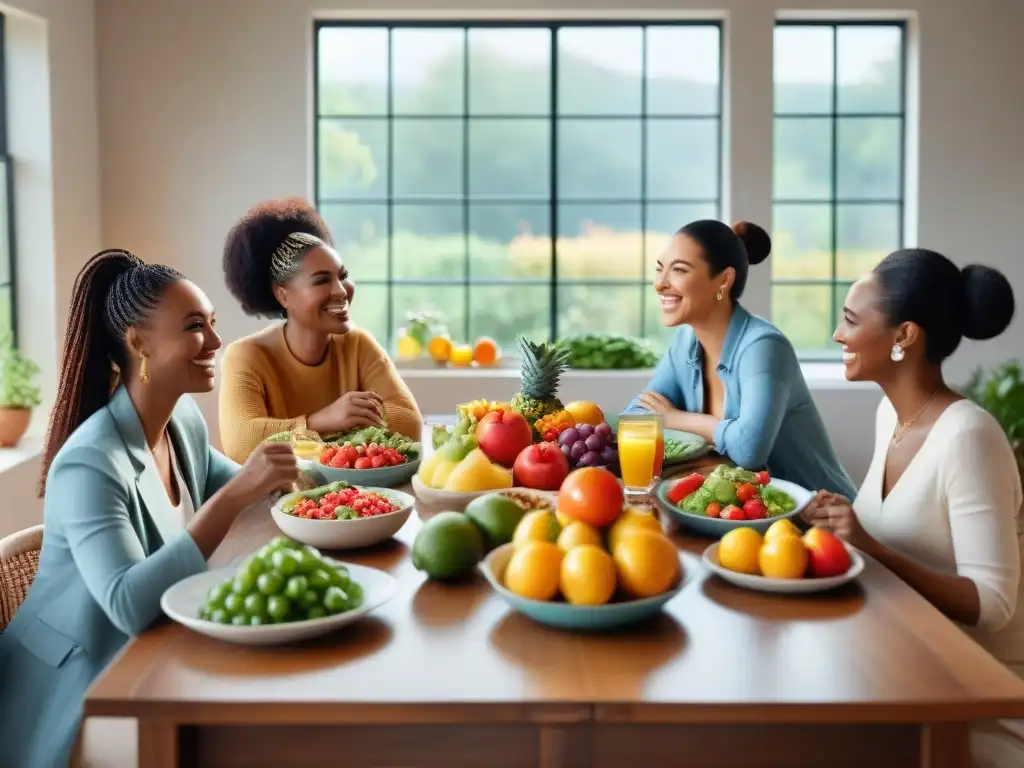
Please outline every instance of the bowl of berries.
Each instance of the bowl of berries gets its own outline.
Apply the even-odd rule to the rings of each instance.
[[[420,465],[420,447],[418,443],[407,442],[397,447],[386,443],[370,442],[362,445],[346,442],[325,445],[314,458],[298,459],[299,468],[316,474],[326,482],[343,481],[350,484],[361,484],[382,488],[392,488],[408,483]]]
[[[352,485],[344,481],[335,481],[311,490],[295,492],[281,497],[270,509],[275,523],[285,536],[314,547],[332,550],[354,549],[372,546],[395,535],[407,521],[414,507],[415,499],[409,494],[390,488]]]

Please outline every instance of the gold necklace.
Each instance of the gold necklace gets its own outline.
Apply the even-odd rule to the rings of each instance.
[[[891,439],[893,447],[898,449],[899,445],[908,434],[910,429],[913,425],[927,409],[942,387],[940,385],[932,394],[926,403],[913,419],[907,422],[902,424],[898,422]]]

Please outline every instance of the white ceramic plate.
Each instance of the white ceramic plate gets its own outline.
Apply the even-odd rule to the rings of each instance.
[[[289,643],[324,635],[354,622],[386,603],[395,594],[397,582],[391,575],[377,569],[354,564],[331,561],[347,568],[351,578],[363,588],[363,603],[358,609],[318,619],[256,626],[239,626],[220,624],[198,618],[199,608],[210,589],[234,574],[238,564],[197,574],[182,580],[165,591],[161,599],[161,608],[171,619],[201,634],[223,641],[246,645],[271,645]]]
[[[356,549],[372,546],[395,535],[409,518],[415,503],[415,498],[409,494],[389,488],[357,486],[361,491],[377,493],[390,499],[400,506],[400,510],[383,515],[349,520],[321,520],[300,518],[281,512],[282,506],[302,493],[293,493],[283,496],[271,508],[271,514],[277,526],[287,537],[318,548],[332,550]]]
[[[738,586],[757,591],[786,594],[804,594],[821,592],[837,588],[854,580],[860,575],[865,566],[864,559],[856,549],[844,543],[851,558],[851,566],[846,573],[835,577],[819,578],[781,579],[745,574],[729,570],[720,565],[717,554],[719,542],[715,542],[705,549],[702,559],[708,568],[723,579]]]

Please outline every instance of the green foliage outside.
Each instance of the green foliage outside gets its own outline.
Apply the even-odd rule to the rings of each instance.
[[[26,358],[13,344],[9,333],[0,338],[0,408],[19,409],[30,409],[41,404],[41,392],[35,380],[40,371],[39,367],[31,360]]]

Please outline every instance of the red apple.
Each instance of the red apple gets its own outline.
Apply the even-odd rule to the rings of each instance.
[[[505,467],[512,467],[520,452],[532,444],[532,431],[528,422],[521,414],[510,411],[494,411],[486,414],[478,423],[475,433],[478,446],[489,459]]]
[[[557,491],[569,473],[569,467],[567,459],[559,447],[553,443],[543,442],[529,446],[519,453],[514,463],[513,474],[515,482],[522,486],[538,490]]]
[[[815,578],[825,578],[844,574],[850,569],[851,559],[848,551],[840,539],[827,530],[815,527],[806,532],[803,537],[803,541],[809,552],[808,576]]]

